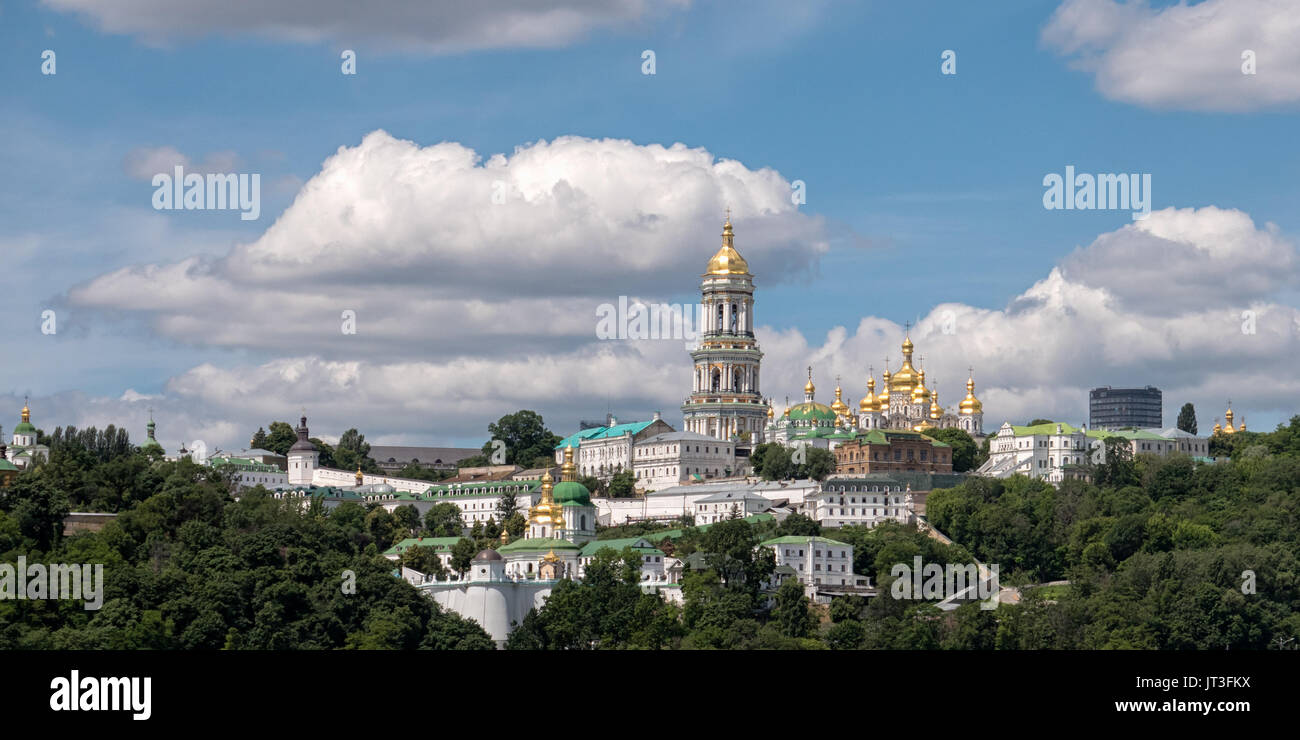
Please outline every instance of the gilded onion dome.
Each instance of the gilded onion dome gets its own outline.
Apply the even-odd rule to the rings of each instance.
[[[867,394],[860,401],[858,410],[862,413],[870,413],[876,411],[875,382],[874,377],[869,377],[867,383]]]
[[[890,395],[892,387],[892,374],[887,368],[882,374],[882,388],[881,392],[877,397],[879,411],[888,412],[890,405]]]
[[[361,468],[359,463],[355,476],[356,485],[359,486],[363,485],[363,474]]]
[[[551,525],[551,512],[554,506],[552,493],[553,489],[553,479],[548,468],[544,474],[542,481],[541,498],[538,503],[529,510],[530,523],[540,525]]]
[[[939,404],[938,399],[938,393],[936,389],[931,395],[931,402],[929,410],[929,418],[936,421],[942,418],[942,408]]]
[[[930,391],[925,386],[925,371],[922,369],[917,372],[917,382],[912,391],[912,403],[917,404],[924,404],[930,401]]]
[[[590,493],[587,488],[577,481],[576,467],[573,460],[573,446],[567,446],[564,453],[564,460],[561,470],[561,480],[553,489],[554,505],[551,512],[560,526],[564,523],[559,518],[562,514],[562,506],[569,505],[591,506]]]
[[[1217,420],[1213,428],[1213,434],[1219,434],[1223,432],[1222,426]]]
[[[768,402],[766,414],[768,419],[771,420],[774,418],[774,411],[773,407],[770,401]]]
[[[849,408],[842,400],[842,390],[837,381],[837,386],[835,390],[835,399],[830,407],[834,413],[838,416],[844,415],[848,412]]]
[[[707,266],[706,275],[748,275],[749,271],[747,263],[734,248],[734,236],[732,226],[728,216],[722,235],[722,245],[718,252],[712,257]]]
[[[918,372],[913,366],[911,360],[914,346],[909,337],[906,337],[902,345],[904,359],[902,367],[892,377],[889,388],[891,392],[911,393],[919,378]]]
[[[501,545],[505,545],[509,543],[509,534],[507,529],[503,526],[500,536],[500,541]]]
[[[959,403],[959,412],[964,415],[969,415],[977,413],[982,413],[982,403],[974,396],[974,385],[973,376],[969,377],[966,385],[967,391],[967,396]]]
[[[1237,430],[1234,428],[1233,423],[1234,414],[1230,406],[1225,413],[1225,423],[1222,431],[1226,434],[1234,434]]]

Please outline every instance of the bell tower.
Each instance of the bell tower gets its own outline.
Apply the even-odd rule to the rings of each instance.
[[[735,249],[733,228],[728,214],[722,233],[722,245],[709,262],[702,277],[701,292],[700,341],[691,353],[694,365],[692,391],[682,407],[684,430],[699,433],[722,440],[747,439],[756,444],[763,442],[768,410],[760,394],[759,373],[762,355],[754,335],[754,282],[747,263]]]

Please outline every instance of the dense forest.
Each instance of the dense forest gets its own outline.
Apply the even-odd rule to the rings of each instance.
[[[723,521],[706,529],[684,526],[681,537],[662,540],[661,549],[701,565],[685,574],[681,607],[641,591],[634,553],[602,550],[581,582],[563,581],[544,608],[529,613],[507,644],[514,649],[1113,649],[1267,649],[1300,635],[1300,416],[1271,433],[1244,433],[1215,445],[1232,459],[1216,463],[1111,455],[1083,480],[1067,480],[1059,488],[1020,477],[1002,481],[976,478],[928,496],[928,521],[955,542],[950,546],[909,524],[824,529],[800,514],[776,522]],[[220,472],[185,461],[168,462],[132,446],[119,431],[58,432],[49,459],[0,491],[0,561],[105,563],[104,608],[89,612],[73,601],[0,601],[0,648],[315,649],[488,649],[493,643],[475,623],[443,611],[393,574],[393,564],[378,555],[394,541],[413,534],[464,536],[453,552],[453,569],[462,570],[477,549],[498,542],[495,523],[458,533],[458,511],[437,506],[422,519],[408,506],[393,511],[347,503],[330,512],[300,510],[256,488],[234,501]],[[823,535],[854,545],[854,571],[870,577],[884,597],[839,597],[828,605],[811,605],[793,580],[771,593],[759,588],[775,567],[770,552],[755,545],[778,535]],[[1020,588],[1021,601],[987,611],[972,603],[946,613],[927,602],[889,598],[890,567],[919,555],[926,563],[997,563],[1003,585]],[[119,512],[101,532],[62,536],[62,518],[71,510]],[[601,531],[602,539],[650,533],[662,527],[644,524]],[[437,560],[417,551],[408,554],[413,565]]]

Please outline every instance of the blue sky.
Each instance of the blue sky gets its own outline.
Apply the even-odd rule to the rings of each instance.
[[[167,384],[195,367],[246,368],[305,353],[292,347],[210,345],[197,335],[159,331],[138,313],[77,305],[68,292],[120,268],[223,255],[259,238],[340,147],[356,147],[377,128],[421,146],[454,141],[487,157],[560,136],[626,139],[640,146],[680,142],[808,185],[801,215],[816,220],[829,249],[782,273],[751,261],[760,286],[759,320],[776,331],[796,330],[815,349],[836,326],[853,332],[864,315],[899,324],[928,316],[941,303],[1000,312],[1075,251],[1133,223],[1127,211],[1049,211],[1042,208],[1043,176],[1072,164],[1080,171],[1152,173],[1154,209],[1239,209],[1261,230],[1275,223],[1286,245],[1300,232],[1296,104],[1246,100],[1247,110],[1197,110],[1195,79],[1179,100],[1146,103],[1100,89],[1099,78],[1044,35],[1058,4],[1045,2],[809,3],[795,15],[781,3],[648,3],[649,9],[544,48],[421,49],[386,41],[382,30],[355,41],[335,32],[306,43],[272,30],[105,32],[124,17],[69,11],[81,3],[67,0],[46,5],[21,1],[0,4],[0,136],[0,158],[11,184],[0,206],[0,242],[8,256],[0,287],[8,298],[9,332],[27,359],[0,368],[0,395],[50,397],[50,407],[86,423],[114,410],[138,419],[141,404],[112,405],[128,389],[150,396],[179,423],[190,413],[219,437],[254,420],[292,417],[302,398],[262,398],[265,408],[177,396]],[[263,215],[250,223],[231,213],[155,212],[150,182],[128,176],[123,162],[133,150],[171,147],[197,162],[214,153],[230,153],[242,170],[262,173]],[[1072,379],[1069,400],[1035,415],[1079,414],[1078,386],[1131,383],[1186,387],[1208,425],[1234,389],[1210,377],[1162,378],[1160,363],[1134,363]],[[478,441],[473,430],[511,409],[504,399],[499,410],[466,412],[464,422],[338,420],[378,437],[429,443]],[[1296,411],[1291,386],[1255,393],[1251,419],[1270,426]],[[537,402],[557,415],[556,432],[604,410],[606,397],[583,404],[570,395]],[[1221,293],[1294,308],[1297,283],[1287,278],[1255,295],[1221,274]],[[799,392],[791,377],[808,357],[768,358],[782,367],[774,398]],[[634,417],[664,403],[635,395],[609,401]],[[654,293],[661,300],[693,300],[697,273],[685,270],[677,294]],[[823,361],[827,373],[867,372],[855,357]],[[47,307],[61,312],[58,336],[41,335],[39,315]],[[358,75],[340,75],[340,50],[357,49]],[[699,233],[699,266],[716,249],[716,230]],[[1010,382],[1007,394],[1051,386],[1040,377]],[[43,49],[57,52],[57,75],[39,74]],[[957,52],[957,75],[939,74],[944,49]],[[641,75],[641,50],[656,51],[656,75]],[[631,274],[613,295],[644,289]],[[1172,420],[1183,397],[1166,397],[1167,422]],[[737,219],[737,245],[745,252],[744,220]],[[567,280],[584,279],[579,254]],[[862,348],[879,373],[881,351]],[[453,277],[430,272],[430,289]],[[1007,404],[1011,421],[1029,409]],[[953,357],[953,369],[981,360]],[[1079,2],[1082,13],[1108,4]],[[690,380],[683,353],[680,386]],[[1154,19],[1168,3],[1145,10]],[[1196,357],[1169,358],[1184,367]]]

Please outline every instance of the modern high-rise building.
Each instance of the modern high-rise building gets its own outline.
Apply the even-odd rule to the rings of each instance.
[[[1094,429],[1149,428],[1163,428],[1162,393],[1158,388],[1151,386],[1143,388],[1114,388],[1107,386],[1092,389],[1090,393],[1090,407],[1089,428]]]

